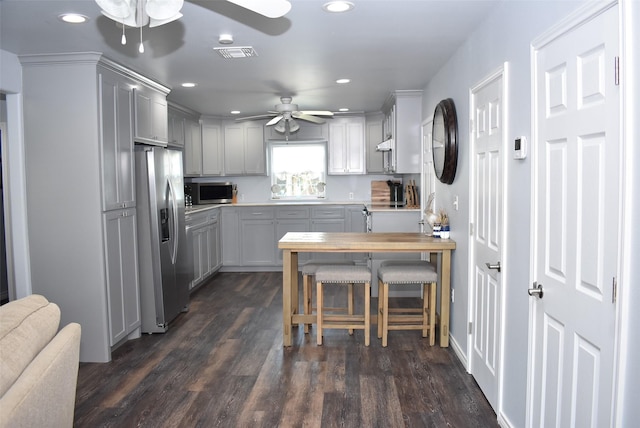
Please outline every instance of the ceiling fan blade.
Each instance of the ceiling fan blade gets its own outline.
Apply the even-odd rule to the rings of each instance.
[[[263,114],[261,115],[251,116],[236,118],[235,121],[255,120],[270,118],[271,118],[275,115],[273,114]]]
[[[281,115],[279,115],[275,117],[268,122],[267,122],[265,126],[271,126],[276,124],[284,117]]]
[[[334,114],[333,112],[329,111],[313,111],[303,110],[305,111],[301,111],[300,113],[317,116],[331,116],[331,118]]]
[[[325,122],[325,120],[302,112],[293,112],[292,115],[295,118],[315,123],[320,124],[326,123]]]
[[[291,8],[291,3],[286,0],[226,0],[228,1],[242,7],[269,18],[279,18],[288,13]]]

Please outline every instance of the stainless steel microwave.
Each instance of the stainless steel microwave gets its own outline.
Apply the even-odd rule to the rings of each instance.
[[[234,185],[230,182],[212,182],[208,183],[185,183],[185,195],[191,195],[193,204],[223,204],[232,203]]]

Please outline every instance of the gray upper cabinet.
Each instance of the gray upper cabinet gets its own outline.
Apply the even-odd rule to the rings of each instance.
[[[214,124],[203,122],[202,127],[202,175],[212,175],[216,176],[224,174],[223,153],[223,146],[221,126],[220,124]]]
[[[139,85],[134,91],[134,106],[135,110],[134,131],[135,129],[134,138],[137,141],[157,145],[162,145],[166,146],[168,143],[168,107],[166,99],[167,93],[164,93],[159,90],[144,86]]]
[[[238,123],[228,122],[224,123],[224,170],[226,175],[266,175],[266,153],[264,141],[264,121],[247,121]]]
[[[377,145],[383,141],[383,124],[384,116],[379,113],[376,115],[366,116],[366,147],[367,169],[367,173],[372,174],[380,174],[385,172],[384,168],[383,153],[376,150]]]
[[[383,110],[385,117],[383,124],[383,134],[385,139],[393,138],[394,146],[391,152],[391,163],[389,172],[398,173],[421,173],[421,147],[422,95],[422,90],[403,90],[393,92],[384,103]]]
[[[333,119],[329,125],[328,156],[329,154],[328,173],[333,175],[346,174],[365,174],[365,130],[364,132],[365,122],[364,117],[343,117]]]
[[[188,131],[184,134],[187,135],[187,133],[189,138],[185,137],[185,145],[183,158],[184,162],[184,176],[200,176],[202,173],[202,141],[194,131],[193,126],[187,126]]]
[[[103,69],[99,72],[100,98],[100,114],[102,121],[100,141],[103,211],[133,207],[135,206],[135,188],[133,166],[132,110],[133,100],[133,81],[111,71]]]
[[[184,148],[185,142],[185,127],[186,115],[182,111],[172,104],[168,104],[168,146],[179,148]]]

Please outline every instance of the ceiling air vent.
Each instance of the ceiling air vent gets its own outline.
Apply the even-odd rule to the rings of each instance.
[[[257,57],[258,55],[254,48],[249,46],[243,47],[216,47],[213,49],[219,53],[223,58],[229,59],[242,58],[253,57]]]

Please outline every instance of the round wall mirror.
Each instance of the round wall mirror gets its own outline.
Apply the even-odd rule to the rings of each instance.
[[[457,165],[457,120],[455,108],[453,100],[449,98],[442,101],[436,106],[433,119],[432,138],[431,146],[432,150],[434,169],[437,178],[442,182],[446,184],[451,184],[455,177]]]

